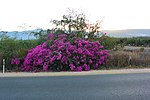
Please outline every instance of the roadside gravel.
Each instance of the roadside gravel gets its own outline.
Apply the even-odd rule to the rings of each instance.
[[[130,74],[135,73],[150,73],[150,68],[145,68],[143,69],[127,69],[111,70],[94,70],[90,71],[74,72],[39,72],[35,73],[29,72],[12,72],[4,73],[0,73],[0,77],[29,77],[44,76],[70,76],[85,75],[99,75],[103,74],[101,75],[106,74],[127,74],[132,73]]]

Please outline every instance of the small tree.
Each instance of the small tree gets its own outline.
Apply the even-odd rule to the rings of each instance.
[[[86,16],[82,13],[78,13],[75,11],[71,9],[68,9],[68,14],[67,15],[63,15],[63,18],[60,20],[52,20],[51,22],[56,25],[56,29],[60,29],[66,31],[70,32],[68,33],[79,32],[85,32],[85,28],[87,27],[86,19]]]
[[[35,38],[39,40],[38,41],[39,43],[37,44],[40,44],[44,42],[46,40],[45,37],[49,31],[50,30],[37,29],[37,30],[30,33],[30,35],[34,35],[32,36],[37,37]]]
[[[93,24],[89,23],[89,21],[84,13],[79,13],[76,11],[72,9],[68,9],[68,14],[62,16],[64,17],[60,20],[52,20],[51,22],[55,25],[56,25],[55,29],[58,30],[62,30],[68,33],[75,33],[79,35],[77,36],[84,38],[86,34],[88,37],[89,38],[94,38],[94,34],[95,32],[99,33],[100,32],[101,24],[102,21],[95,21],[97,22]]]

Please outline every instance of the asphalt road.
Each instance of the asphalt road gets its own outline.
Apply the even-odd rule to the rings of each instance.
[[[150,73],[144,73],[142,74],[124,74],[96,75],[76,76],[60,76],[40,77],[6,77],[0,78],[0,100],[150,100]]]

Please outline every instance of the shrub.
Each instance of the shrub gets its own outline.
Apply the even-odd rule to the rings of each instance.
[[[132,52],[122,51],[110,51],[109,54],[109,62],[104,65],[105,67],[105,68],[109,69],[118,68],[126,68],[131,67],[129,68],[140,67],[150,67],[150,55],[149,51],[145,51],[141,52],[137,51]]]
[[[77,71],[87,71],[91,69],[96,69],[100,67],[102,65],[107,62],[108,52],[107,50],[104,50],[104,46],[101,45],[98,41],[92,42],[91,42],[88,40],[84,40],[80,38],[76,38],[78,37],[74,34],[50,34],[46,37],[47,41],[43,43],[28,51],[28,54],[23,58],[13,58],[11,63],[20,66],[21,66],[21,70],[26,71],[49,71],[47,70],[56,71],[62,71],[66,70]]]
[[[111,50],[112,50],[116,47],[115,46],[119,45],[117,44],[117,40],[118,39],[107,36],[105,36],[105,38],[103,38],[102,45],[104,45],[106,49]]]
[[[142,53],[144,51],[144,47],[141,47],[140,50]]]
[[[13,71],[18,69],[18,67],[16,66],[11,65],[11,58],[14,57],[23,57],[25,56],[27,52],[26,52],[27,50],[32,48],[36,46],[37,44],[37,40],[16,40],[12,38],[8,38],[0,40],[0,68],[1,68],[0,71],[2,69],[1,66],[2,66],[1,60],[4,59],[6,60],[6,71],[10,71],[14,70]]]
[[[130,57],[127,52],[121,51],[110,51],[109,54],[110,54],[109,57],[109,62],[106,64],[105,65],[106,68],[124,68],[130,65]]]
[[[133,66],[137,66],[150,67],[150,52],[148,51],[144,51],[142,52],[133,52],[129,54],[132,58],[131,61],[131,65]]]

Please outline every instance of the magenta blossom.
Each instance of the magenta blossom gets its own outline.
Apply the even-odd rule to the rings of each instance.
[[[22,61],[20,61],[20,58],[14,58],[11,63],[15,65],[21,66],[21,70],[24,71],[46,71],[50,70],[55,71],[61,70],[82,71],[88,71],[92,69],[97,69],[107,62],[108,62],[108,50],[104,50],[104,46],[99,43],[101,42],[95,41],[96,42],[91,42],[88,40],[84,40],[80,38],[77,38],[77,36],[70,34],[54,34],[50,33],[52,34],[48,34],[46,38],[47,39],[46,42],[43,43],[28,51],[27,55],[24,57]]]

